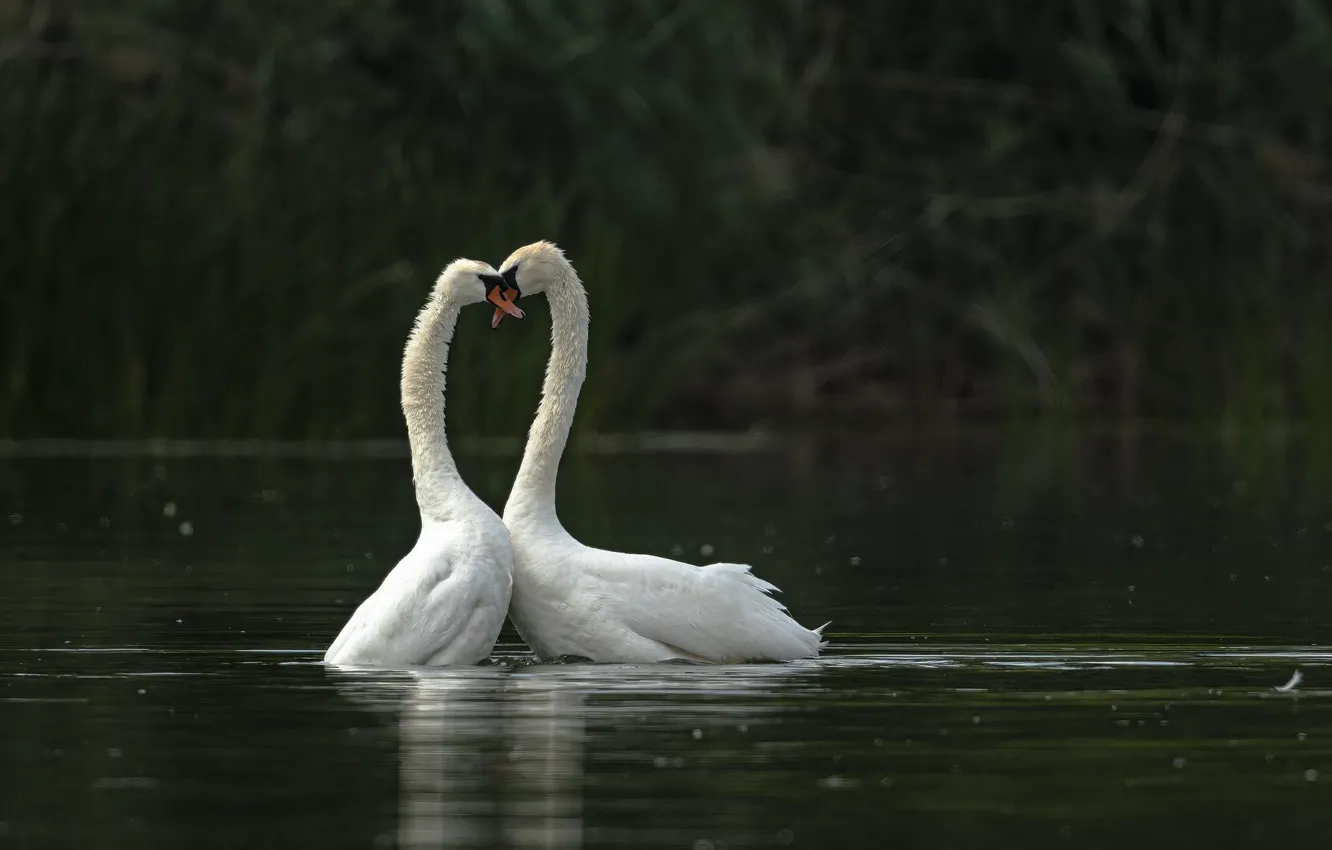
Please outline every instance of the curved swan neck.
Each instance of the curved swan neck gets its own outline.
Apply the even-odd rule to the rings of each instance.
[[[402,408],[406,422],[411,450],[414,483],[418,505],[423,516],[439,520],[449,519],[456,505],[456,496],[462,485],[446,436],[444,399],[448,351],[456,326],[460,305],[446,298],[432,297],[419,314],[404,351],[401,381]]]
[[[573,267],[563,263],[556,267],[546,285],[546,294],[551,306],[552,327],[551,336],[552,348],[542,388],[542,398],[528,438],[523,457],[506,510],[506,517],[525,514],[535,519],[556,522],[555,501],[558,465],[566,447],[587,365],[589,314],[586,292]]]

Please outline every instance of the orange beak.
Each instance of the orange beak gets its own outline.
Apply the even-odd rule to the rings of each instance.
[[[496,329],[506,314],[521,320],[524,316],[523,311],[516,306],[511,290],[503,290],[501,286],[497,284],[488,293],[487,300],[497,308],[492,319],[492,327]]]

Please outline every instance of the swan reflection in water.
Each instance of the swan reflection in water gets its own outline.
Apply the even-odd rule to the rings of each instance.
[[[614,729],[632,721],[652,729],[679,728],[682,737],[696,729],[777,721],[781,702],[770,698],[818,670],[817,664],[802,665],[595,665],[589,664],[421,669],[413,670],[405,692],[391,685],[383,671],[339,678],[339,688],[356,701],[384,707],[393,692],[398,696],[399,758],[398,846],[416,848],[580,848],[584,846],[584,751],[599,731],[618,736],[606,748],[635,747]],[[645,761],[655,754],[643,751]]]
[[[583,721],[578,692],[544,686],[542,680],[515,681],[500,668],[452,668],[417,671],[399,708],[399,812],[397,846],[415,848],[576,848],[581,846],[582,760]]]

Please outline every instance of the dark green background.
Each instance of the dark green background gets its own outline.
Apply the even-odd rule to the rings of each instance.
[[[724,427],[865,415],[885,421],[1047,416],[1063,419],[1332,420],[1329,133],[1332,98],[1332,9],[1327,2],[895,2],[491,0],[467,3],[0,0],[0,435],[55,437],[363,437],[401,434],[395,371],[405,335],[439,268],[460,254],[498,262],[519,244],[550,237],[566,247],[592,290],[592,361],[578,426],[603,431],[649,426]],[[449,398],[458,432],[520,434],[530,417],[546,345],[546,312],[538,304],[531,319],[487,336],[484,310],[463,318]]]

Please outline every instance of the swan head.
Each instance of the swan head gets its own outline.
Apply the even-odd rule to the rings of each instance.
[[[486,301],[496,306],[496,316],[509,315],[522,320],[524,313],[515,304],[518,293],[516,286],[485,262],[467,259],[458,259],[447,266],[437,280],[434,291],[434,298],[441,300],[448,300],[463,306]],[[492,326],[499,324],[497,318]]]
[[[516,249],[501,265],[499,274],[509,288],[505,290],[505,294],[511,294],[514,300],[524,295],[535,295],[544,293],[551,282],[561,280],[571,272],[572,268],[562,250],[552,242],[540,241]],[[506,311],[497,308],[491,326],[497,326]]]

